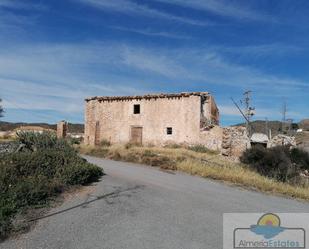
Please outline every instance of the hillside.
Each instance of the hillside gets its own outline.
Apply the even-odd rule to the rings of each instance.
[[[270,128],[272,132],[272,136],[274,136],[282,132],[282,122],[280,121],[268,121],[267,124],[269,130]],[[253,121],[251,124],[252,127],[254,132],[267,134],[266,133],[266,121],[260,120],[256,120],[258,121]],[[299,128],[299,127],[298,123],[293,123],[292,126],[292,130],[295,130]],[[245,126],[245,124],[243,123],[241,124],[234,125],[237,126]]]
[[[10,131],[21,126],[39,126],[44,128],[56,130],[56,124],[38,123],[25,123],[21,122],[19,123],[15,123],[0,121],[0,131]],[[69,132],[72,133],[83,133],[84,131],[84,125],[82,124],[77,124],[69,123]]]

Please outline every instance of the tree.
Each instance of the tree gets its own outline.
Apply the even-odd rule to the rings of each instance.
[[[4,110],[1,104],[2,100],[0,97],[0,117],[3,117]]]

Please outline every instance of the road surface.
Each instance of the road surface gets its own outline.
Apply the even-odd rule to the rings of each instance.
[[[88,161],[104,167],[106,175],[92,189],[89,193],[77,195],[65,201],[60,207],[50,210],[50,217],[39,220],[32,231],[19,237],[0,244],[0,248],[11,249],[21,248],[26,249],[127,249],[216,249],[222,248],[222,215],[226,212],[308,212],[309,204],[280,197],[271,196],[226,185],[222,183],[180,173],[168,173],[155,168],[128,163],[111,161],[87,156]]]

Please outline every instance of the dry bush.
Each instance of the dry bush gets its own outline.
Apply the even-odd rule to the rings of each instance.
[[[89,163],[78,155],[76,151],[65,140],[59,140],[52,135],[44,134],[23,133],[19,138],[21,142],[25,143],[25,150],[21,152],[5,153],[0,153],[0,240],[5,238],[13,227],[12,220],[16,214],[32,207],[42,206],[47,205],[52,198],[71,185],[81,185],[89,183],[98,179],[103,174],[103,170],[97,166]]]
[[[202,153],[215,154],[219,154],[219,152],[217,151],[211,150],[206,147],[206,146],[199,144],[195,145],[193,145],[188,147],[188,149],[196,152]]]
[[[309,154],[306,152],[296,148],[291,149],[286,146],[279,146],[271,148],[265,148],[262,146],[256,146],[244,152],[241,158],[241,162],[248,164],[260,174],[283,182],[293,182],[297,183],[299,180],[299,176],[302,170],[309,169]]]
[[[100,141],[100,146],[104,147],[108,147],[112,145],[111,144],[110,141],[109,141],[105,139],[104,139]]]

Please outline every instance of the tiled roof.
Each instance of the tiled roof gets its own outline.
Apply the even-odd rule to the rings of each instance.
[[[138,96],[98,96],[86,98],[85,101],[88,101],[86,102],[93,100],[104,101],[123,100],[132,100],[149,99],[168,98],[178,98],[182,97],[199,96],[207,96],[210,94],[207,92],[181,92],[183,93],[179,93],[163,94],[164,93],[158,94],[150,94]]]

